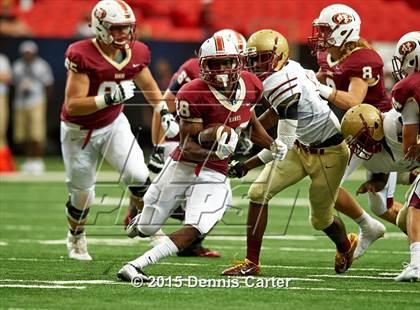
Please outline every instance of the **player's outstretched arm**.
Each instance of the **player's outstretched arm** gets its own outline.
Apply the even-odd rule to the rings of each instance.
[[[321,84],[320,87],[320,95],[324,98],[331,102],[338,107],[344,110],[347,110],[354,106],[361,104],[364,100],[366,96],[368,88],[370,82],[374,82],[376,80],[371,81],[367,80],[357,77],[351,77],[349,86],[347,91],[343,91]]]

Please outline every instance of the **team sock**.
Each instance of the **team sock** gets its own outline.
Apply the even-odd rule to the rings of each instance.
[[[129,263],[137,268],[141,269],[149,265],[154,264],[164,258],[172,255],[180,251],[170,238],[166,238],[166,240],[146,252],[141,256],[134,260],[127,263]]]
[[[267,205],[263,205],[257,204],[251,202],[249,208],[247,223],[247,253],[246,257],[255,264],[259,264],[259,259],[262,243],[263,237],[267,223],[268,211]]]
[[[338,251],[342,253],[345,253],[349,251],[351,246],[350,240],[347,237],[346,231],[345,227],[343,223],[338,217],[334,217],[334,219],[331,225],[325,229],[323,230],[328,236],[335,244]]]
[[[414,242],[410,245],[411,259],[411,264],[416,266],[420,267],[420,242]]]

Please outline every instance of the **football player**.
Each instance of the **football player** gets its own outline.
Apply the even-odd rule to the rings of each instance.
[[[262,93],[262,84],[252,73],[242,71],[242,58],[235,45],[232,41],[221,36],[215,36],[203,42],[198,53],[200,70],[200,77],[181,87],[176,97],[177,112],[180,117],[180,143],[153,184],[149,188],[144,198],[145,203],[143,211],[133,219],[127,228],[128,236],[138,235],[142,237],[153,235],[163,224],[177,205],[180,198],[186,199],[184,227],[170,234],[164,241],[134,260],[123,266],[117,276],[124,281],[130,281],[134,278],[149,279],[142,273],[144,268],[159,261],[163,258],[176,253],[191,244],[198,236],[207,234],[222,217],[226,209],[231,203],[231,191],[227,174],[229,157],[234,153],[238,139],[238,131],[250,124],[255,129],[254,142],[268,149],[272,147],[274,152],[280,154],[281,150],[259,123],[252,108],[260,100]],[[223,123],[231,128],[229,139],[226,132],[221,135],[216,146],[211,150],[203,148],[198,142],[198,135],[206,126],[214,123]]]
[[[367,41],[360,37],[360,29],[361,21],[357,12],[350,7],[342,4],[333,4],[324,8],[313,22],[313,34],[308,40],[313,53],[317,55],[317,60],[320,68],[317,74],[318,80],[322,83],[319,88],[320,95],[331,103],[331,108],[340,120],[347,109],[362,103],[368,103],[378,108],[382,113],[391,109],[390,99],[387,95],[384,83],[383,62],[380,56],[370,45]],[[359,246],[366,248],[377,239],[383,236],[385,228],[382,224],[374,219],[357,204],[355,204],[351,196],[344,188],[340,187],[336,205],[336,209],[350,217],[358,224],[360,241]],[[361,164],[362,160],[352,160],[346,173],[350,174]]]
[[[164,94],[164,98],[168,105],[168,109],[172,113],[176,112],[175,102],[176,94],[183,85],[199,77],[200,70],[198,58],[194,57],[185,61],[173,76],[167,89]],[[159,173],[163,167],[166,160],[179,144],[179,135],[172,137],[166,136],[164,144],[155,145],[152,154],[150,155],[148,169],[155,173]],[[202,242],[205,236],[200,236],[188,247],[177,253],[178,257],[179,256],[221,257],[218,251],[211,250],[202,246]],[[246,40],[242,34],[230,29],[223,29],[213,34],[225,37],[233,41],[238,49],[242,53],[246,44]],[[174,209],[173,217],[182,221],[185,219],[185,212],[182,207]],[[125,222],[126,226],[130,221],[138,212],[136,206],[131,206]],[[166,235],[160,229],[155,236],[151,237],[152,243],[159,242],[160,239]],[[241,138],[238,143],[238,147],[240,146]],[[248,149],[250,145],[248,142]]]
[[[395,173],[391,174],[390,172],[409,172],[416,168],[416,163],[411,163],[407,164],[403,160],[404,155],[401,141],[402,131],[402,123],[400,113],[393,109],[387,112],[383,113],[371,105],[367,104],[361,104],[348,110],[343,117],[341,124],[341,131],[349,146],[351,153],[357,157],[363,159],[363,165],[367,171],[367,181],[362,184],[357,191],[357,194],[368,193],[368,198],[370,208],[375,214],[393,224],[397,225],[396,219],[402,205],[393,201],[393,196],[395,190],[397,181]],[[363,255],[366,250],[365,246],[358,246],[354,255],[355,259]],[[346,180],[349,174],[345,174],[342,181]]]
[[[264,128],[270,128],[277,124],[278,140],[289,149],[283,161],[272,160],[271,155],[264,150],[244,163],[233,168],[234,175],[241,177],[254,167],[265,164],[264,169],[249,189],[248,196],[250,200],[247,224],[247,254],[245,260],[223,271],[223,275],[242,276],[257,275],[261,272],[259,260],[262,241],[268,218],[268,203],[272,197],[307,176],[311,179],[309,191],[310,211],[310,219],[314,229],[324,231],[336,246],[335,269],[336,273],[343,273],[351,266],[353,254],[358,242],[357,234],[347,234],[344,224],[339,218],[334,216],[334,205],[341,179],[347,166],[349,151],[340,132],[338,119],[319,95],[315,76],[308,76],[306,70],[298,63],[288,59],[289,50],[287,40],[278,32],[268,29],[255,32],[248,40],[246,56],[248,68],[264,81],[263,99],[270,108],[259,118]]]
[[[132,10],[123,0],[105,0],[97,3],[91,14],[91,25],[96,38],[79,41],[72,44],[67,48],[65,65],[68,71],[64,102],[61,114],[61,144],[66,173],[66,182],[70,196],[66,206],[69,229],[67,237],[67,246],[69,257],[78,260],[92,260],[87,250],[87,243],[84,230],[87,214],[95,196],[96,167],[101,156],[120,173],[124,182],[128,185],[134,200],[140,200],[144,194],[148,181],[148,170],[144,162],[143,153],[138,144],[123,113],[123,103],[134,96],[135,84],[139,87],[150,104],[161,113],[164,129],[176,134],[178,126],[168,111],[161,93],[147,66],[150,61],[150,52],[146,45],[135,41],[135,28],[136,20]]]
[[[420,146],[418,138],[420,131],[420,31],[416,31],[405,34],[398,42],[394,53],[393,64],[394,75],[399,82],[395,84],[392,90],[392,102],[395,109],[401,112],[403,125],[402,143],[405,156],[404,159],[408,165],[414,163],[420,166]],[[410,243],[411,261],[395,279],[397,281],[420,281],[420,174],[418,174],[416,179],[407,193],[404,207],[400,212],[397,219],[398,224],[406,227]]]

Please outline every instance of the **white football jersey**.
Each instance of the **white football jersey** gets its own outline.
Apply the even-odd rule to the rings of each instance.
[[[409,171],[415,168],[415,166],[407,167],[402,160],[404,155],[402,144],[402,121],[401,114],[392,109],[384,114],[383,125],[386,143],[386,146],[382,148],[381,152],[375,153],[370,160],[363,161],[363,166],[370,171],[374,173],[388,173],[393,171],[400,172],[404,172]]]
[[[297,115],[293,118],[297,120],[296,137],[302,144],[309,145],[315,145],[321,143],[332,136],[341,132],[338,119],[330,109],[327,102],[320,97],[317,82],[312,79],[307,73],[305,69],[297,62],[289,60],[287,64],[279,71],[272,74],[264,81],[264,97],[271,105],[281,119],[291,119],[283,115],[289,115],[293,105],[297,105]],[[296,112],[296,106],[294,108]]]

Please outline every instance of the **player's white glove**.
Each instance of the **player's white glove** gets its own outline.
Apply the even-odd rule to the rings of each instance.
[[[232,129],[231,129],[229,142],[227,144],[226,142],[228,135],[225,131],[219,139],[217,149],[215,153],[219,158],[221,160],[225,159],[234,153],[236,146],[238,142],[238,134]]]
[[[128,81],[123,81],[117,85],[117,86],[111,93],[107,93],[103,95],[99,95],[95,97],[95,102],[98,110],[103,109],[109,106],[120,104],[133,97],[134,93],[135,85],[133,81],[126,80]]]
[[[280,140],[279,139],[275,139],[270,146],[271,152],[272,152],[273,160],[278,160],[280,161],[284,159],[286,155],[288,150],[287,145]]]
[[[117,85],[113,92],[109,93],[105,95],[105,103],[108,105],[113,105],[122,103],[131,98],[134,96],[134,90],[136,86],[135,85],[133,81],[130,81],[126,80],[128,81],[123,81]]]
[[[171,138],[175,137],[179,132],[179,126],[175,119],[175,117],[166,109],[162,109],[160,112],[162,129],[163,128],[164,129],[166,137]]]

